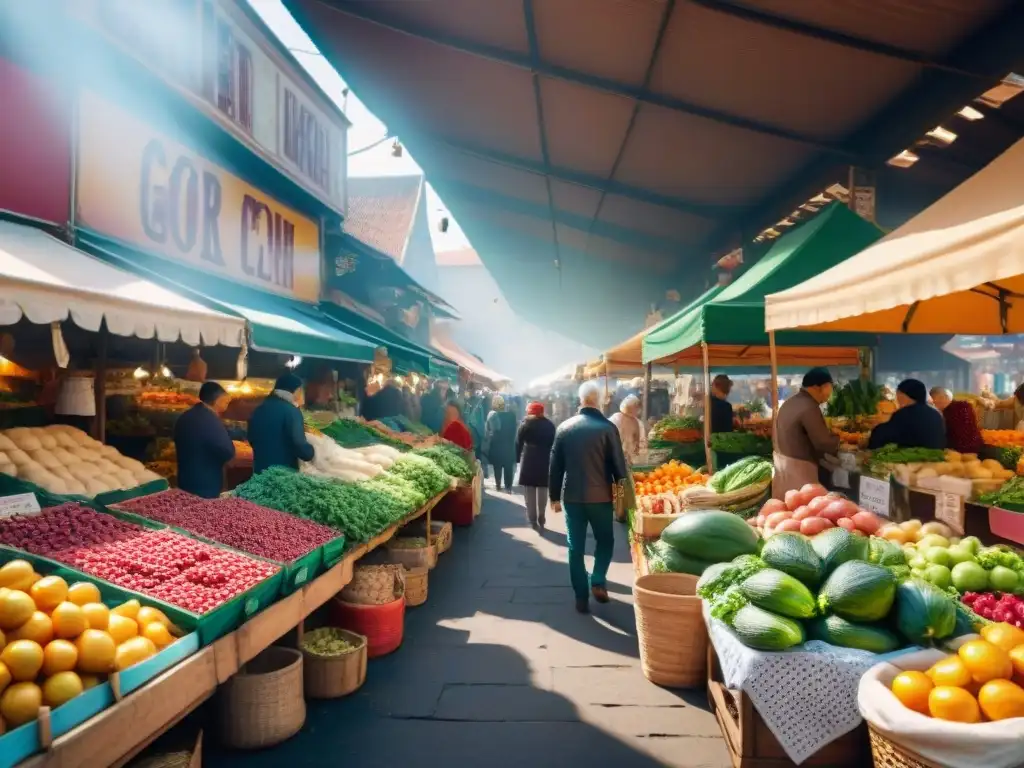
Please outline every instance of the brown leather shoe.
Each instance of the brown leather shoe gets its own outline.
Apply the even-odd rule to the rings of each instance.
[[[607,589],[604,586],[596,585],[591,588],[592,595],[598,603],[608,603],[610,600]]]

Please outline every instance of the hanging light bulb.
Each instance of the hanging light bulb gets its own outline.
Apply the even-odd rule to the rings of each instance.
[[[149,378],[151,374],[148,370],[141,366],[138,366],[133,373],[133,377],[138,380]]]
[[[296,355],[289,359],[285,364],[287,368],[293,370],[299,366],[302,362],[302,356]]]
[[[173,378],[173,373],[170,368],[166,365],[162,365],[160,371],[160,375],[165,378]]]

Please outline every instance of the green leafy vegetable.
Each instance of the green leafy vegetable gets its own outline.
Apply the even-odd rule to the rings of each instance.
[[[901,447],[895,444],[889,444],[874,452],[868,462],[868,468],[873,473],[885,473],[888,465],[912,463],[937,462],[943,461],[945,453],[940,449],[934,449]]]
[[[388,473],[402,477],[408,480],[430,499],[449,488],[451,484],[451,478],[428,458],[413,454],[407,454],[394,462]]]
[[[770,438],[762,437],[748,432],[735,431],[715,433],[711,434],[711,446],[713,450],[723,453],[764,456],[770,456],[772,452],[772,443]]]
[[[358,448],[382,443],[403,451],[407,451],[410,447],[366,425],[351,419],[339,419],[319,431],[331,438],[345,448]]]
[[[754,555],[741,555],[733,560],[726,569],[706,581],[698,590],[699,596],[711,602],[724,593],[732,586],[740,583],[750,576],[767,567],[762,559]]]
[[[474,467],[467,458],[465,452],[456,446],[449,444],[439,444],[428,448],[413,450],[413,454],[427,458],[434,462],[443,471],[448,475],[467,482],[473,479],[474,473]]]

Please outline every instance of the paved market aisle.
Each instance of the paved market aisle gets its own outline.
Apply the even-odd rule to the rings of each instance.
[[[488,492],[483,513],[470,529],[456,529],[454,545],[430,575],[428,603],[407,612],[404,645],[390,656],[370,661],[367,682],[359,692],[340,701],[310,702],[304,731],[278,748],[250,753],[222,752],[211,742],[205,763],[211,766],[284,767],[343,765],[389,768],[445,765],[532,768],[578,765],[586,768],[724,767],[730,762],[703,690],[676,694],[649,684],[640,673],[631,598],[632,573],[624,527],[616,525],[616,553],[607,584],[614,601],[585,616],[574,611],[566,563],[563,516],[555,515],[543,540],[526,526],[521,495]]]

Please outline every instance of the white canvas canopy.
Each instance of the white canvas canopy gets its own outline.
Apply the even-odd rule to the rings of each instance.
[[[766,330],[812,327],[820,329],[885,333],[956,333],[981,335],[1024,332],[1024,141],[1020,142],[936,203],[867,249],[800,285],[766,297]]]
[[[182,341],[192,346],[221,344],[240,348],[245,337],[245,319],[206,308],[145,279],[113,267],[33,227],[0,220],[0,325],[12,325],[24,318],[35,324],[48,324],[69,319],[84,330],[99,331],[105,318],[108,330],[116,335],[171,342]]]

